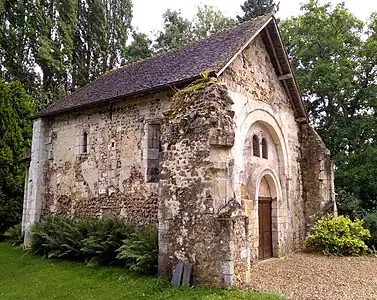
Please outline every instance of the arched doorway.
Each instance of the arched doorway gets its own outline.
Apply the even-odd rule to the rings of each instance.
[[[259,236],[258,259],[263,260],[270,258],[274,256],[273,233],[274,235],[273,224],[273,209],[275,208],[276,198],[276,189],[271,181],[265,175],[261,180],[259,188],[258,197],[258,210]]]

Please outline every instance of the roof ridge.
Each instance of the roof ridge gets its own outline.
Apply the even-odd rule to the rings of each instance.
[[[267,14],[233,26],[220,31],[205,38],[187,44],[179,48],[168,51],[162,51],[148,58],[136,61],[107,71],[96,79],[89,82],[60,100],[53,103],[39,112],[35,117],[41,117],[55,114],[75,108],[82,107],[117,99],[127,97],[145,92],[157,87],[162,88],[174,84],[180,84],[196,77],[203,71],[208,70],[215,72],[222,66],[224,66],[246,41],[270,20],[272,14]]]
[[[274,16],[273,12],[268,13],[241,23],[237,23],[231,27],[225,28],[204,38],[190,42],[178,48],[167,50],[163,50],[160,52],[158,52],[151,56],[146,58],[137,60],[126,64],[117,68],[112,69],[107,71],[94,80],[96,80],[110,73],[123,70],[127,68],[143,62],[146,62],[168,54],[175,53],[190,47],[199,43],[210,39],[235,29],[249,23],[255,22],[256,20],[266,18],[266,22],[270,16]],[[89,84],[92,82],[88,83]]]

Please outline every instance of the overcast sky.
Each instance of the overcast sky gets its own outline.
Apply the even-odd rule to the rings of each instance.
[[[150,33],[162,28],[162,14],[169,8],[175,10],[181,10],[184,16],[189,18],[196,12],[196,8],[198,5],[205,4],[213,6],[219,9],[225,14],[231,17],[235,17],[236,15],[241,13],[240,4],[243,4],[244,0],[133,0],[134,10],[134,16],[133,23],[141,32]],[[365,21],[373,11],[377,11],[377,0],[345,0],[346,6],[354,14]],[[279,18],[283,18],[298,14],[300,5],[304,1],[300,0],[280,0],[280,10],[278,14]],[[337,0],[328,0],[335,4],[342,1]]]

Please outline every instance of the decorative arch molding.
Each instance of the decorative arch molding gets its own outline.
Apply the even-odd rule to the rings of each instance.
[[[282,202],[283,198],[283,194],[282,189],[280,182],[279,177],[273,169],[260,167],[256,169],[250,173],[247,182],[248,194],[253,197],[255,201],[258,201],[260,185],[263,178],[266,179],[269,186],[272,198],[277,200],[278,203]]]
[[[266,127],[274,142],[276,146],[278,152],[280,168],[279,169],[280,176],[285,177],[289,177],[289,161],[288,146],[284,135],[281,127],[276,119],[271,112],[264,109],[256,109],[249,112],[247,116],[238,124],[236,132],[236,139],[241,147],[240,151],[243,151],[246,141],[250,134],[251,127],[257,122],[259,122]],[[243,161],[243,155],[241,159],[238,164],[239,166],[243,166],[240,170],[239,179],[238,179],[240,183],[246,184],[248,178],[250,173],[250,167],[248,167],[248,163]]]

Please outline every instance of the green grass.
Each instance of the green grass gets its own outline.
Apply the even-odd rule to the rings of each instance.
[[[8,244],[0,242],[0,300],[7,299],[70,299],[124,299],[165,300],[172,299],[176,300],[185,299],[194,300],[198,299],[209,300],[231,300],[235,299],[252,300],[273,300],[282,299],[276,296],[247,291],[228,291],[216,289],[194,288],[184,288],[172,289],[166,280],[152,277],[146,277],[124,271],[118,268],[90,267],[77,263],[64,261],[43,259],[27,253],[19,248],[14,248]]]

